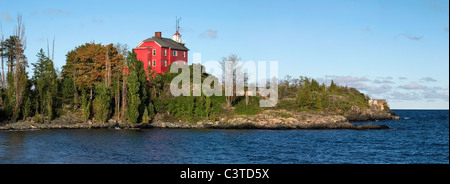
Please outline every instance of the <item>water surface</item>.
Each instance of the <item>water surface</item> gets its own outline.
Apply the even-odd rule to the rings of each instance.
[[[402,117],[397,121],[380,121],[371,123],[387,125],[393,129],[387,130],[357,131],[353,130],[163,130],[53,130],[31,131],[0,131],[0,163],[135,163],[190,164],[213,163],[260,164],[301,164],[354,163],[358,164],[373,163],[449,163],[449,111],[427,111],[399,110],[396,113]]]

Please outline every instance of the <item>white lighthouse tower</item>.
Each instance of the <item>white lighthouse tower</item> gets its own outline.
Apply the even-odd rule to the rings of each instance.
[[[178,18],[176,18],[176,32],[173,36],[173,40],[178,43],[182,43],[182,41],[181,37],[182,37],[180,33],[179,34],[179,30],[180,28],[179,23],[181,19],[181,16],[178,20]]]

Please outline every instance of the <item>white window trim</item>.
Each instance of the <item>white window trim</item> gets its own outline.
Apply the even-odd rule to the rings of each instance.
[[[167,67],[167,60],[164,60],[164,67]]]
[[[164,56],[167,56],[167,49],[164,49]]]
[[[183,51],[183,58],[186,58],[186,51]]]
[[[153,60],[152,62],[152,66],[156,66],[156,60]]]

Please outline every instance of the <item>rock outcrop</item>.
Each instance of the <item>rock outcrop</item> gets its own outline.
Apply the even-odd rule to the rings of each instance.
[[[379,125],[364,125],[356,126],[348,121],[348,117],[340,115],[330,115],[311,112],[294,112],[283,110],[267,110],[257,115],[235,115],[228,117],[224,117],[217,121],[202,121],[195,123],[191,123],[180,121],[169,121],[163,118],[163,115],[157,115],[151,123],[137,124],[120,123],[119,121],[112,119],[105,123],[101,123],[91,120],[84,122],[78,117],[72,114],[64,115],[57,119],[50,121],[45,121],[42,123],[37,123],[31,118],[17,122],[8,122],[0,126],[0,130],[28,130],[51,129],[139,129],[159,128],[180,129],[349,129],[358,130],[381,129],[387,129],[390,127]],[[366,117],[361,118],[361,120],[365,119]]]
[[[349,111],[342,114],[348,119],[346,120],[348,120],[352,122],[369,121],[386,120],[398,120],[400,116],[396,116],[394,112],[388,109],[383,110],[383,111],[372,108],[367,109],[363,110],[359,109],[356,105]]]

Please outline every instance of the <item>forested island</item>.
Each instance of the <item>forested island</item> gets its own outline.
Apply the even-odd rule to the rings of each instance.
[[[389,127],[378,125],[368,125],[356,126],[350,121],[361,121],[398,119],[385,102],[382,107],[368,103],[370,98],[354,88],[338,86],[332,81],[330,85],[321,84],[313,79],[301,76],[297,78],[287,76],[282,80],[278,80],[278,103],[275,107],[261,108],[258,103],[262,96],[239,96],[235,94],[231,97],[219,96],[186,96],[174,97],[170,92],[170,81],[179,74],[167,72],[156,76],[149,66],[146,71],[142,62],[137,59],[135,52],[130,52],[127,46],[122,44],[114,44],[104,45],[96,43],[88,43],[78,46],[66,54],[66,64],[59,70],[55,68],[53,56],[48,45],[46,53],[42,48],[37,54],[38,60],[31,63],[33,74],[26,73],[30,63],[24,54],[25,44],[23,25],[19,19],[15,34],[6,38],[2,37],[0,50],[2,65],[0,107],[0,130],[62,129],[109,128],[250,128],[277,129],[384,129]],[[222,61],[237,60],[237,56],[231,55],[222,59]],[[201,77],[203,81],[210,74],[204,73]]]

